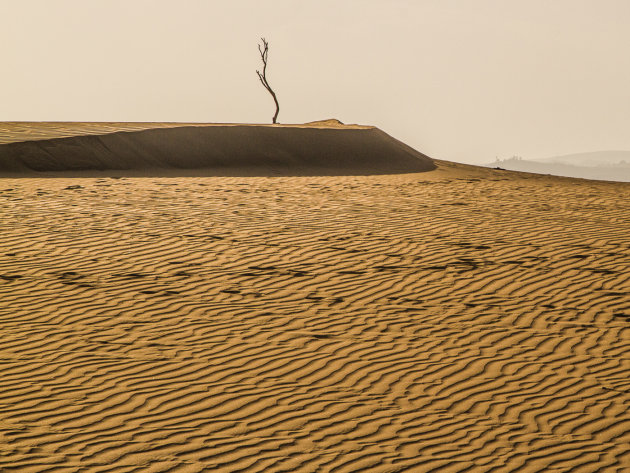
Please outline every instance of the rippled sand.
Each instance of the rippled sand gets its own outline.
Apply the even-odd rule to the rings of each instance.
[[[34,141],[63,138],[78,136],[101,135],[106,133],[131,132],[153,129],[168,128],[175,128],[183,126],[196,126],[200,127],[215,126],[240,126],[244,124],[232,124],[169,122],[21,122],[0,122],[0,144],[29,141]],[[347,125],[333,119],[302,124],[290,125],[255,125],[255,126],[278,127],[292,127],[362,129],[369,129],[374,127],[357,125]]]
[[[352,472],[625,472],[630,464],[630,185],[528,175],[438,162],[438,170],[415,174],[351,177],[0,178],[0,472]]]

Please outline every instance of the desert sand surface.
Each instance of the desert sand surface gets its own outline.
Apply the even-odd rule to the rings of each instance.
[[[335,176],[65,177],[5,177],[0,179],[0,471],[5,472],[497,472],[630,472],[630,184],[540,176],[436,161],[434,170],[385,175]]]
[[[87,135],[99,135],[118,132],[129,132],[163,128],[172,128],[186,126],[206,127],[213,126],[241,126],[245,124],[229,124],[182,122],[51,122],[6,122],[0,122],[0,144],[27,141],[32,141],[53,139]],[[247,126],[271,127],[314,128],[367,129],[374,128],[370,126],[351,124],[345,124],[336,119],[328,119],[301,124],[247,124]]]
[[[546,162],[521,159],[508,159],[488,164],[487,166],[500,168],[513,171],[534,173],[595,180],[602,180],[624,182],[630,182],[630,163],[624,163],[593,165],[580,165],[558,162]]]

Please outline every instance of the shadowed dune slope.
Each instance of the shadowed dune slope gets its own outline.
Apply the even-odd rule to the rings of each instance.
[[[432,160],[376,128],[275,127],[248,125],[187,126],[69,137],[44,140],[17,142],[0,145],[0,174],[24,174],[57,172],[128,171],[132,175],[261,175],[351,175],[388,174],[429,171],[435,168]]]

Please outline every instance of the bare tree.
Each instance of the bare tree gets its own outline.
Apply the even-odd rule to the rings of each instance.
[[[262,47],[259,43],[258,47],[263,63],[263,69],[262,73],[256,70],[258,76],[260,80],[263,85],[271,95],[275,103],[276,107],[275,115],[273,117],[273,123],[275,124],[277,121],[277,117],[279,113],[279,104],[275,92],[271,88],[266,78],[266,71],[268,55],[268,43],[265,38],[261,38],[263,43]]]

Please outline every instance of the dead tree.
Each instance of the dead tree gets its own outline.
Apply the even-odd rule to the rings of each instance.
[[[275,115],[273,117],[273,123],[276,123],[279,112],[279,104],[275,93],[270,86],[266,78],[266,72],[268,53],[268,42],[263,38],[261,38],[263,43],[262,48],[259,43],[258,47],[263,63],[263,68],[262,73],[256,70],[258,76],[260,80],[263,85],[271,95],[275,103],[276,107]]]

